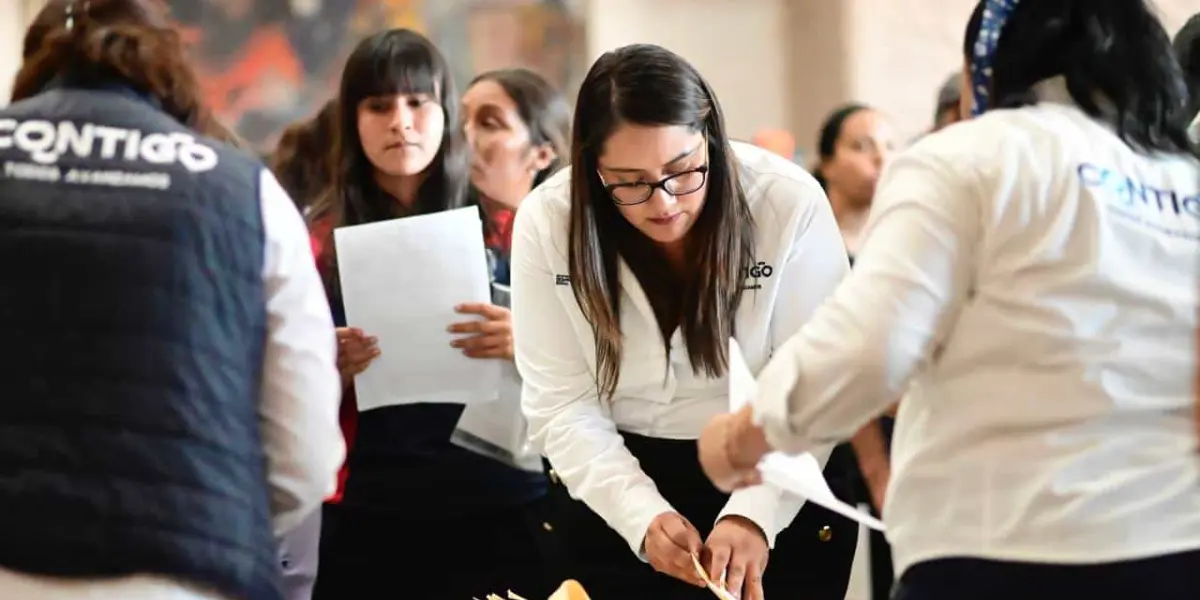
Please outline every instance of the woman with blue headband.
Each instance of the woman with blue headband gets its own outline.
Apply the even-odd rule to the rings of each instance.
[[[853,273],[759,374],[757,389],[743,411],[713,420],[700,439],[701,461],[713,482],[726,491],[757,482],[759,461],[769,451],[799,452],[848,437],[905,391],[895,430],[892,475],[883,512],[899,578],[895,597],[907,600],[1114,598],[1200,599],[1200,463],[1193,397],[1200,256],[1200,163],[1186,136],[1190,115],[1182,74],[1162,26],[1145,0],[989,0],[978,4],[967,29],[964,50],[976,118],[923,139],[891,164],[878,184],[875,205]]]

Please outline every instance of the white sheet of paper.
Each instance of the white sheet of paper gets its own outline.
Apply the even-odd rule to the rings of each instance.
[[[451,439],[452,443],[504,463],[514,468],[532,472],[541,472],[543,468],[540,456],[534,451],[528,440],[528,427],[521,411],[521,379],[514,364],[502,361],[498,398],[491,402],[471,404],[464,409]]]
[[[481,220],[475,206],[460,209],[336,229],[334,233],[342,293],[348,324],[378,338],[381,354],[369,368],[355,379],[359,411],[394,405],[422,403],[445,403],[470,404],[494,400],[500,375],[500,361],[470,359],[448,344],[456,337],[446,331],[449,324],[481,317],[456,313],[453,307],[465,303],[488,303],[491,299]]]
[[[880,520],[842,501],[835,496],[824,477],[821,465],[811,453],[789,455],[779,452],[773,452],[764,457],[758,466],[764,482],[801,497],[878,531],[885,531],[885,526]],[[747,364],[736,340],[731,338],[729,360],[730,412],[738,412],[757,392],[757,383]]]

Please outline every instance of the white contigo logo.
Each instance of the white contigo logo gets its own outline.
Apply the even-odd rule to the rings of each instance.
[[[20,121],[13,119],[0,119],[0,150],[14,148],[28,154],[34,162],[45,165],[55,164],[61,156],[70,153],[80,158],[123,159],[129,161],[142,161],[154,164],[166,164],[177,163],[193,173],[209,171],[218,165],[218,157],[215,150],[198,142],[192,135],[177,133],[145,133],[139,130],[111,127],[89,123],[77,124],[67,121],[53,122],[45,120]]]
[[[58,183],[128,188],[170,189],[172,182],[171,173],[162,170],[146,169],[146,165],[180,165],[189,172],[200,173],[213,170],[220,162],[216,150],[197,141],[194,136],[184,133],[159,133],[87,123],[78,124],[66,121],[0,119],[0,151],[14,148],[30,157],[27,161],[5,161],[0,173],[3,178],[53,184]],[[109,163],[99,168],[72,167],[64,169],[57,163],[64,155],[138,164],[136,169],[122,169],[120,162]]]

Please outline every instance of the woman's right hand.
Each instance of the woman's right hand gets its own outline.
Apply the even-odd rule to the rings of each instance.
[[[373,361],[381,354],[377,344],[377,338],[368,336],[360,329],[347,327],[336,329],[338,345],[337,365],[342,378],[343,386],[347,387],[353,382],[353,378],[366,370]]]
[[[702,577],[697,571],[692,557],[702,552],[703,544],[699,532],[686,518],[676,512],[666,512],[659,515],[651,522],[644,540],[644,549],[649,562],[654,569],[690,584],[705,588],[706,584]]]

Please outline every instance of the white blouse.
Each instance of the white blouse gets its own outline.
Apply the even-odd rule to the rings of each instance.
[[[640,553],[645,532],[656,515],[673,510],[625,446],[618,431],[669,439],[696,439],[708,419],[729,409],[727,380],[694,374],[688,361],[686,347],[676,332],[668,355],[646,295],[627,265],[620,263],[621,323],[624,339],[619,379],[612,402],[599,399],[595,383],[596,365],[592,330],[571,292],[568,268],[569,169],[548,180],[523,202],[516,220],[512,254],[513,316],[516,362],[524,382],[522,404],[534,446],[547,457],[572,495],[582,500]],[[746,292],[736,317],[737,338],[753,371],[762,366],[778,345],[796,332],[848,272],[848,260],[833,214],[823,191],[805,171],[792,162],[750,145],[734,144],[741,176],[756,226],[756,264],[745,279]],[[798,513],[802,501],[767,485],[734,493],[722,513],[748,517],[761,527],[771,541]]]

